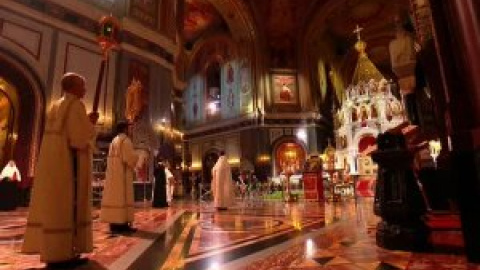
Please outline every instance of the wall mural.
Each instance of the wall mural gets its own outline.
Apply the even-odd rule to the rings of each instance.
[[[128,83],[130,84],[134,78],[140,82],[142,86],[142,99],[145,103],[145,105],[148,99],[150,80],[150,72],[148,64],[142,62],[137,60],[132,59],[129,63],[128,72]]]
[[[236,117],[253,111],[252,89],[249,63],[245,60],[239,61],[229,61],[221,65],[220,77],[221,79],[220,91],[221,95],[220,106],[221,119],[227,119]],[[190,79],[187,90],[186,99],[187,109],[186,118],[187,124],[198,124],[204,122],[204,112],[207,108],[203,97],[207,96],[205,92],[205,78],[200,75],[196,75]]]
[[[209,29],[219,27],[223,24],[225,24],[221,16],[218,12],[216,8],[208,1],[204,0],[187,0],[185,6],[184,14],[183,19],[183,31],[184,37],[186,42],[192,42],[196,39],[200,37],[203,33]]]

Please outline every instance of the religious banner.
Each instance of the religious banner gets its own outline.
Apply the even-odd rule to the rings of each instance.
[[[298,94],[297,85],[296,74],[273,74],[272,77],[273,101],[276,104],[294,105],[298,104]]]
[[[238,116],[239,112],[240,99],[239,98],[239,88],[238,64],[235,60],[227,63],[222,67],[221,75],[221,79],[222,83],[221,88],[221,114],[222,118],[232,118]]]
[[[203,117],[204,103],[203,105],[204,81],[200,75],[196,75],[189,80],[189,84],[187,89],[186,112],[186,120],[188,124],[198,123]]]
[[[240,62],[239,73],[240,96],[240,111],[243,115],[253,111],[253,100],[252,95],[251,76],[250,74],[251,70],[248,61],[245,59]]]
[[[157,23],[158,11],[158,5],[159,1],[155,0],[130,0],[130,16],[134,18],[144,24],[155,28]]]

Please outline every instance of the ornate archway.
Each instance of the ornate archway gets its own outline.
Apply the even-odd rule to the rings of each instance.
[[[25,187],[30,186],[33,178],[36,161],[41,139],[41,135],[45,111],[45,99],[43,93],[43,86],[35,73],[31,70],[29,66],[19,59],[0,49],[0,86],[12,100],[15,104],[14,98],[16,98],[18,103],[14,118],[9,123],[13,124],[10,141],[7,146],[11,148],[7,157],[1,161],[3,166],[8,159],[14,159],[21,173],[23,174],[21,184]]]
[[[273,163],[274,167],[273,170],[273,175],[278,175],[288,169],[294,172],[302,170],[307,157],[307,153],[305,145],[304,145],[293,137],[285,137],[280,139],[274,144],[273,151],[273,156],[274,158]]]

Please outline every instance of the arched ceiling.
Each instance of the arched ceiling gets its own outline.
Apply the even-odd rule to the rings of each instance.
[[[204,35],[207,33],[214,32],[223,31],[227,29],[225,21],[222,16],[217,10],[209,1],[205,0],[186,0],[184,15],[183,26],[183,37],[185,44],[193,44]]]
[[[257,40],[245,40],[262,43],[265,50],[266,60],[271,62],[269,67],[290,67],[295,68],[297,61],[306,50],[313,50],[320,47],[318,43],[327,42],[331,44],[333,57],[355,58],[355,52],[352,53],[355,36],[352,32],[357,24],[364,28],[362,35],[368,46],[367,52],[374,63],[380,66],[382,70],[389,68],[389,62],[388,44],[395,36],[394,17],[408,12],[409,0],[256,0],[185,0],[183,39],[187,49],[191,49],[196,42],[209,35],[221,33],[229,33],[239,41],[241,37],[252,36]],[[282,54],[295,63],[280,63],[280,66],[274,61],[275,54]],[[355,65],[355,60],[346,59],[347,65]]]
[[[395,38],[395,20],[400,17],[402,21],[408,13],[409,5],[409,0],[392,0],[388,1],[380,0],[332,0],[328,1],[324,1],[323,5],[317,7],[317,11],[312,17],[304,34],[304,48],[314,50],[323,46],[319,45],[327,41],[331,44],[330,58],[343,59],[345,68],[352,72],[356,62],[357,54],[353,47],[356,40],[356,35],[352,32],[358,24],[363,30],[361,34],[363,40],[367,42],[367,52],[370,58],[384,74],[391,74],[389,52],[388,46],[391,40]],[[325,52],[317,52],[321,54]]]

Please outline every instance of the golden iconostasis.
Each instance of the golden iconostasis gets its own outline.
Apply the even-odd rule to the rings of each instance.
[[[5,78],[0,77],[0,165],[5,164],[8,160],[12,159],[14,151],[17,138],[18,126],[19,103],[18,99],[17,90],[14,86],[4,79]]]
[[[277,148],[275,158],[276,156],[276,165],[278,169],[278,173],[286,172],[295,173],[302,169],[306,159],[306,155],[305,151],[302,146],[295,142],[287,142],[280,144]]]

